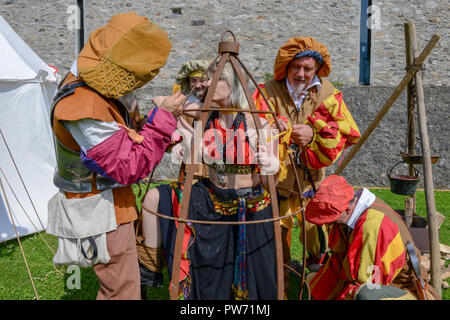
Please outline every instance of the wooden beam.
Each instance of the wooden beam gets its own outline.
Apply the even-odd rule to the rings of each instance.
[[[414,79],[411,79],[407,87],[407,122],[408,126],[407,133],[407,148],[409,155],[415,155],[415,121],[414,116],[415,100]],[[417,41],[415,25],[413,22],[407,22],[404,24],[405,44],[406,70],[408,70],[413,63],[414,57],[418,55],[417,50],[413,53],[412,51],[414,46],[417,49]],[[416,206],[416,194],[408,197],[405,201],[405,221],[408,227],[411,227]],[[414,167],[414,163],[408,164],[409,170],[409,176],[415,176]],[[415,46],[410,43],[415,40]]]
[[[333,174],[337,175],[341,174],[344,169],[353,158],[382,119],[389,110],[399,96],[403,90],[414,76],[425,60],[431,52],[434,47],[440,38],[438,35],[433,35],[432,39],[428,43],[417,59],[415,59],[411,67],[397,86],[394,91],[378,113],[374,120],[370,123],[368,127],[362,135],[358,143],[352,147],[347,155],[343,160],[340,166],[335,170]]]
[[[441,277],[440,256],[439,242],[438,215],[436,211],[435,205],[431,157],[429,138],[427,128],[427,123],[422,76],[420,71],[415,74],[415,85],[417,101],[418,117],[420,138],[422,150],[422,160],[424,176],[424,184],[428,223],[428,228],[430,248],[430,256],[431,266],[430,270],[431,274],[431,283],[441,297],[441,287],[442,281]],[[414,38],[411,38],[412,52],[414,54],[416,47]]]
[[[412,80],[408,83],[407,92],[407,109],[408,131],[408,154],[414,155],[415,151],[414,149],[415,143],[415,127],[414,110],[415,106],[414,95],[414,79],[410,79]],[[414,59],[418,54],[417,50],[413,51],[413,47],[417,48],[417,40],[416,33],[415,24],[411,22],[407,22],[404,24],[405,40],[405,46],[406,68],[408,70],[412,64]],[[414,175],[414,165],[410,163],[409,168],[409,175]],[[414,41],[414,46],[410,43]]]

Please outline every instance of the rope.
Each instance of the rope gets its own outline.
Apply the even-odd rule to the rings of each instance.
[[[29,216],[19,200],[17,196],[9,182],[5,174],[1,168],[0,166],[0,171],[2,174],[11,191],[19,205],[25,214],[26,216],[33,226],[38,234],[42,239],[47,246],[52,252],[53,254],[57,254],[55,252],[47,242],[40,232],[39,232],[37,228],[30,217]]]
[[[32,200],[30,196],[27,188],[18,169],[14,159],[12,155],[8,145],[3,134],[2,130],[0,128],[0,133],[7,149],[15,168],[18,174],[24,188],[26,192],[32,206],[40,223],[41,223],[42,228],[45,229],[45,228],[39,216]]]
[[[211,107],[209,108],[194,108],[187,110],[181,112],[184,114],[188,114],[191,112],[195,111],[199,111],[203,112],[210,111],[231,112],[240,112],[249,113],[268,114],[276,114],[276,112],[267,110],[250,110],[231,108],[221,108]]]
[[[11,219],[16,235],[21,252],[24,260],[29,277],[32,284],[36,299],[40,300],[35,286],[31,272],[29,267],[27,261],[18,233],[16,227],[11,211],[11,210],[8,199],[7,199],[5,190],[1,178],[0,180],[0,185],[3,192],[8,209]]]
[[[223,221],[213,221],[203,220],[185,219],[167,216],[149,209],[144,206],[141,207],[150,213],[159,217],[184,223],[210,224],[223,225],[232,225],[251,224],[266,223],[288,218],[296,215],[301,212],[305,210],[305,206],[291,214],[284,216],[280,216],[276,218],[258,220],[254,221],[231,221],[227,222]]]

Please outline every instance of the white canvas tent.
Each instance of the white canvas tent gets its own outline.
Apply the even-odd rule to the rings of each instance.
[[[14,31],[0,15],[0,127],[3,137],[0,134],[0,178],[4,191],[0,187],[0,243],[16,237],[7,204],[9,204],[19,236],[22,236],[44,230],[47,224],[47,202],[57,190],[52,181],[54,169],[56,164],[49,115],[51,101],[56,89],[57,79],[52,69],[35,54],[32,50]]]

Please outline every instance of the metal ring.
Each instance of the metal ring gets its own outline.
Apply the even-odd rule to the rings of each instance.
[[[393,167],[387,172],[389,173],[387,173],[389,178],[390,178],[392,171],[396,166],[402,163],[406,163],[404,161],[400,161],[396,163],[395,163]],[[420,172],[419,170],[414,167],[413,168],[415,171],[416,177],[418,177]]]
[[[224,37],[226,33],[230,33],[232,36],[235,42],[236,42],[236,38],[234,34],[231,30],[227,30],[222,34],[221,39],[221,41],[224,41]]]
[[[404,163],[403,161],[398,161],[400,162],[395,163],[387,173],[388,175],[388,177],[390,177],[393,169],[398,165]]]
[[[180,222],[187,223],[209,224],[224,225],[231,225],[252,224],[265,223],[270,222],[274,222],[278,220],[285,219],[293,216],[305,210],[305,206],[291,214],[284,216],[280,216],[276,218],[267,219],[252,221],[234,221],[230,222],[218,221],[196,220],[190,219],[185,219],[167,216],[149,209],[142,205],[142,208],[148,212],[159,217]]]
[[[249,110],[230,108],[194,108],[196,109],[183,110],[182,113],[188,114],[189,112],[198,111],[206,112],[209,111],[217,111],[222,112],[224,111],[229,112],[227,111],[234,112],[253,113],[265,113],[276,114],[276,112],[268,110]]]

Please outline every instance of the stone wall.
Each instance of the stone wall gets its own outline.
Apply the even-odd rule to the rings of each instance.
[[[413,21],[416,25],[420,51],[433,34],[438,34],[441,38],[427,61],[424,79],[429,131],[432,152],[442,157],[433,168],[434,183],[436,188],[449,189],[449,111],[448,76],[449,18],[448,1],[444,0],[429,1],[373,0],[373,4],[379,8],[380,24],[372,30],[372,46],[371,83],[375,86],[365,87],[358,86],[359,64],[360,0],[305,1],[295,0],[262,1],[248,0],[244,2],[234,1],[127,1],[85,0],[85,22],[88,33],[105,24],[112,15],[122,12],[134,11],[149,18],[167,32],[172,42],[172,50],[166,64],[155,79],[138,91],[142,109],[148,112],[151,97],[156,94],[168,94],[181,64],[190,59],[214,58],[217,53],[217,46],[221,35],[227,28],[234,32],[240,44],[240,57],[258,81],[263,81],[265,73],[272,73],[273,63],[279,47],[293,36],[314,36],[330,49],[333,69],[329,80],[343,84],[344,97],[362,133],[404,75],[404,22]],[[70,29],[75,0],[32,1],[26,0],[0,0],[0,14],[23,39],[44,61],[57,67],[63,75],[75,59],[75,31]],[[400,157],[399,152],[405,150],[406,128],[406,95],[404,92],[344,172],[352,184],[370,186],[389,186],[386,172]],[[156,175],[161,177],[177,174],[177,168],[169,163],[166,156]]]
[[[217,44],[222,33],[228,29],[232,30],[240,43],[242,59],[256,78],[262,79],[266,73],[272,73],[273,63],[279,47],[292,36],[313,36],[329,48],[333,69],[329,80],[347,85],[359,85],[359,69],[360,0],[339,0],[322,1],[288,0],[262,1],[258,0],[236,1],[232,0],[218,1],[164,1],[160,0],[146,1],[130,1],[85,0],[85,23],[87,34],[106,23],[112,15],[123,12],[132,11],[145,16],[156,23],[169,34],[173,47],[166,65],[149,86],[164,88],[173,81],[180,65],[187,60],[199,58],[214,58],[217,52]],[[425,85],[448,85],[448,41],[450,17],[447,0],[392,0],[372,0],[379,14],[372,30],[372,46],[371,85],[396,85],[402,77],[405,65],[403,23],[409,20],[415,22],[418,36],[419,48],[422,49],[434,33],[442,37],[426,64]],[[68,27],[72,25],[74,0],[31,1],[27,0],[0,0],[0,13],[12,27],[44,61],[57,67],[63,73],[67,71],[75,57],[75,32]]]
[[[449,48],[449,32],[450,22],[448,1],[433,1],[373,0],[372,3],[380,8],[380,28],[372,31],[372,39],[371,84],[378,85],[396,85],[403,76],[405,67],[404,30],[404,22],[411,21],[415,23],[419,50],[419,54],[435,33],[441,37],[436,46],[427,59],[425,66],[424,85],[449,85],[449,78],[450,66],[448,62]]]

